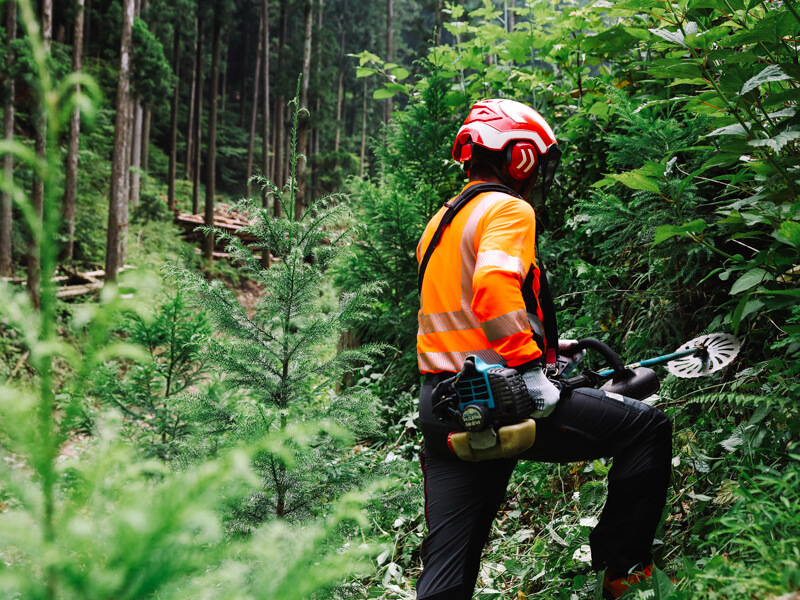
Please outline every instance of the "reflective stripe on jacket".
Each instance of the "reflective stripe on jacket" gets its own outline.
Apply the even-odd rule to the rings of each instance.
[[[503,363],[513,367],[537,359],[543,352],[534,339],[521,287],[533,268],[533,275],[528,281],[535,296],[539,288],[539,271],[535,264],[535,216],[532,207],[522,200],[500,192],[488,192],[477,196],[459,211],[454,220],[444,231],[439,245],[433,253],[426,270],[422,287],[417,340],[418,365],[421,372],[460,371],[465,357],[473,353],[489,363]],[[429,222],[417,247],[417,260],[420,261],[447,208],[443,207]],[[532,309],[540,321],[542,317],[538,307]]]

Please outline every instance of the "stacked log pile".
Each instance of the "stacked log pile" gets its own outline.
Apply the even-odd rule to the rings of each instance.
[[[63,273],[55,276],[50,280],[54,283],[59,284],[56,294],[59,299],[65,299],[77,297],[93,293],[101,289],[104,285],[105,270],[100,270],[81,272],[62,265],[58,270]],[[2,281],[18,284],[26,284],[26,278],[22,277],[3,277]],[[135,268],[134,266],[126,265],[120,269],[120,272]]]

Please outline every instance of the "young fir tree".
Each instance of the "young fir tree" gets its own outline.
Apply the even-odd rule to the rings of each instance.
[[[323,299],[329,268],[337,257],[348,249],[354,228],[340,226],[349,213],[338,195],[329,196],[311,204],[303,214],[294,215],[297,190],[296,165],[304,158],[295,151],[301,109],[295,97],[292,152],[289,178],[282,190],[261,176],[255,179],[265,192],[282,205],[282,217],[273,217],[273,211],[250,199],[240,200],[235,209],[252,217],[254,222],[243,230],[258,242],[245,244],[240,238],[218,229],[203,228],[225,242],[231,258],[241,273],[264,288],[252,315],[220,280],[210,281],[182,267],[172,267],[171,273],[209,315],[218,330],[204,340],[208,359],[225,376],[224,383],[233,394],[223,406],[212,398],[195,398],[199,418],[205,418],[209,433],[225,429],[232,438],[256,439],[269,433],[284,430],[289,423],[323,419],[359,438],[375,430],[378,403],[368,390],[354,387],[337,394],[334,389],[344,374],[356,370],[381,352],[385,344],[373,344],[336,354],[332,351],[340,332],[367,317],[381,286],[375,282],[365,285],[341,296],[337,305],[326,311]],[[275,453],[263,452],[256,457],[255,465],[262,478],[262,489],[234,511],[234,528],[245,530],[273,515],[293,520],[317,514],[328,499],[355,484],[364,470],[357,455],[346,452],[330,439],[320,438],[306,450],[296,449],[293,469]],[[269,269],[255,252],[270,252],[274,259]],[[205,436],[198,440],[201,445],[207,442]]]

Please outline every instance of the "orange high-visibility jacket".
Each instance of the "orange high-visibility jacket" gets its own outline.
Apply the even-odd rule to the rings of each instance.
[[[450,225],[444,229],[439,245],[432,254],[425,273],[421,293],[421,306],[418,316],[417,352],[420,372],[460,371],[467,356],[475,354],[488,363],[502,363],[515,367],[539,358],[543,350],[534,339],[531,322],[541,324],[543,317],[538,306],[539,270],[535,261],[535,217],[533,209],[527,202],[501,192],[487,192],[477,196],[459,211]],[[417,247],[417,261],[421,260],[447,208],[443,206],[428,224]],[[530,285],[537,301],[530,320],[522,292],[523,283]]]

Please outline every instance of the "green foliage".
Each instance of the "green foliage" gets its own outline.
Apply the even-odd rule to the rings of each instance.
[[[29,378],[15,378],[0,386],[0,592],[4,598],[187,598],[300,600],[334,587],[343,576],[361,568],[359,560],[369,549],[360,543],[343,541],[343,532],[367,525],[360,508],[366,495],[355,492],[327,505],[325,516],[300,530],[284,522],[267,524],[246,541],[234,542],[227,536],[220,516],[223,507],[248,496],[259,483],[250,466],[257,457],[269,456],[291,469],[295,456],[317,451],[317,440],[339,441],[341,429],[330,424],[313,424],[308,418],[224,452],[216,459],[172,473],[161,463],[139,460],[119,435],[125,420],[113,411],[97,415],[93,436],[76,435],[76,426],[86,413],[86,399],[101,368],[110,361],[134,361],[130,376],[157,395],[169,398],[197,377],[195,333],[202,333],[204,323],[187,315],[180,296],[170,297],[152,322],[146,306],[154,293],[153,280],[143,276],[103,288],[98,303],[82,305],[64,316],[57,304],[51,278],[56,266],[60,200],[56,176],[61,164],[56,144],[64,110],[70,110],[71,87],[55,91],[41,39],[29,35],[47,121],[47,156],[41,161],[22,144],[1,142],[0,155],[10,153],[37,173],[44,183],[44,218],[38,217],[23,189],[0,173],[0,187],[10,192],[41,254],[40,307],[34,308],[27,293],[0,284],[0,317],[5,331],[15,331],[15,343],[26,350]],[[113,339],[117,323],[127,320],[129,338],[144,345],[150,357],[139,346]],[[30,1],[20,0],[21,17],[31,29],[35,19]],[[62,316],[68,319],[69,335],[61,335]]]
[[[192,301],[208,313],[216,332],[200,339],[207,360],[226,375],[224,385],[238,397],[222,411],[216,409],[215,399],[198,398],[196,404],[206,415],[220,420],[206,425],[212,429],[226,428],[231,439],[257,440],[271,432],[284,432],[291,423],[317,418],[329,421],[333,431],[346,431],[359,438],[376,430],[375,401],[365,388],[355,387],[337,395],[332,389],[336,381],[382,352],[386,344],[373,344],[327,356],[326,348],[340,333],[368,315],[367,311],[380,287],[375,281],[342,295],[337,304],[324,312],[321,300],[329,266],[347,247],[352,231],[338,226],[349,211],[338,197],[323,198],[293,220],[296,185],[294,171],[298,158],[293,152],[291,177],[283,190],[261,177],[256,180],[282,206],[285,217],[275,218],[272,211],[250,200],[242,200],[235,209],[254,218],[254,222],[241,230],[257,241],[245,244],[239,237],[214,229],[204,229],[207,235],[215,235],[224,240],[237,270],[256,283],[261,291],[254,310],[248,311],[219,280],[210,282],[182,267],[171,267],[169,271]],[[310,451],[295,446],[293,466],[276,454],[266,452],[257,456],[254,463],[261,479],[261,490],[234,512],[232,528],[244,532],[274,515],[298,520],[307,518],[321,508],[323,499],[331,499],[340,491],[351,488],[361,477],[358,456],[341,456],[344,449],[331,438],[319,438]],[[255,251],[269,251],[275,259],[268,269]],[[299,108],[295,100],[295,141]]]
[[[152,315],[135,314],[128,317],[121,327],[121,332],[129,343],[139,346],[146,352],[147,360],[130,362],[123,370],[118,362],[107,363],[95,379],[96,389],[94,395],[105,405],[117,408],[126,418],[123,435],[135,442],[145,456],[171,460],[180,451],[178,445],[193,432],[190,414],[182,410],[181,395],[206,376],[205,365],[200,355],[200,341],[210,334],[210,325],[203,314],[190,309],[181,291],[167,292]]]
[[[143,20],[135,18],[133,29],[133,42],[132,85],[133,93],[147,104],[171,95],[174,82],[174,77],[170,64],[164,55],[164,51],[161,43],[156,36],[152,34]]]

